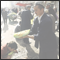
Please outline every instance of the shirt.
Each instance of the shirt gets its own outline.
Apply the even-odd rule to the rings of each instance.
[[[38,15],[38,20],[40,24],[40,21],[44,13],[39,17]]]
[[[8,52],[8,48],[6,43],[5,45],[1,46],[1,57],[5,56]]]
[[[38,15],[38,20],[40,24],[40,21],[44,13],[39,17]],[[38,46],[40,50],[40,42],[38,42]],[[39,26],[38,29],[39,30]],[[40,31],[38,31],[38,32],[39,32]]]

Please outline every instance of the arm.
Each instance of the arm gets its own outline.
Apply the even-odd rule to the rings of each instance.
[[[19,39],[26,38],[30,38],[34,39],[34,38],[33,34],[37,34],[37,28],[38,24],[37,26],[38,23],[35,22],[37,22],[35,18],[34,23],[29,34],[30,35],[25,36]]]
[[[30,18],[33,19],[33,16],[30,12]]]
[[[30,20],[33,19],[33,15],[32,15],[30,10],[28,10],[27,13],[28,13],[28,17]]]
[[[13,54],[9,55],[8,54],[7,58],[4,59],[11,59],[12,55]],[[18,53],[17,50],[14,50],[14,53]]]
[[[29,35],[25,36],[19,39],[28,38],[34,39],[34,36],[32,35]]]
[[[34,36],[32,35],[27,35],[27,39],[28,38],[34,39]]]
[[[37,34],[38,30],[37,31],[38,25],[38,21],[36,17],[33,22],[33,24],[31,29],[29,35]]]
[[[12,54],[7,56],[8,57],[4,59],[11,59],[13,52]],[[17,50],[12,51],[15,53],[18,53]]]
[[[9,55],[5,57],[1,57],[1,59],[11,59],[11,56],[13,55]]]

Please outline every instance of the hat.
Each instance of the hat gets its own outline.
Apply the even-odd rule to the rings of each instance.
[[[34,4],[39,4],[43,6],[44,7],[45,7],[45,3],[43,1],[39,1]]]
[[[47,3],[47,5],[51,6],[51,3]]]
[[[26,5],[26,8],[31,8],[31,5]]]
[[[49,6],[53,8],[54,3],[47,3],[47,6]]]

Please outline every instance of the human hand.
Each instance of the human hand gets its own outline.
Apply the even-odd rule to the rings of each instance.
[[[28,38],[28,35],[25,36],[18,39]]]
[[[29,38],[34,39],[34,36],[32,35],[27,35],[18,39]]]
[[[16,50],[13,51],[16,53],[18,53],[18,51]]]

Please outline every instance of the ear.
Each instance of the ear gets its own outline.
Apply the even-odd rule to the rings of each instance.
[[[42,7],[41,11],[43,12],[44,10]]]

